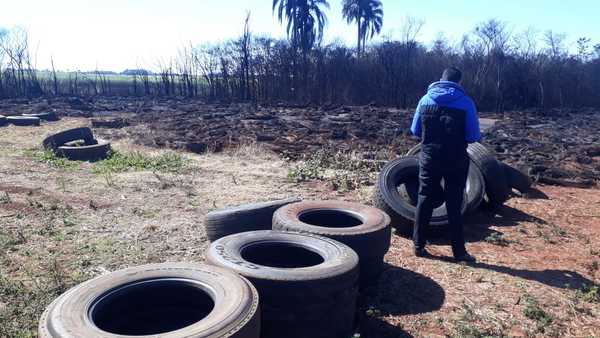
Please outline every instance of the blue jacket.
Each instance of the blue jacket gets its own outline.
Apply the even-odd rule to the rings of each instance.
[[[425,106],[436,105],[464,110],[466,112],[465,123],[465,141],[469,143],[480,141],[481,137],[479,122],[477,111],[474,103],[470,97],[466,95],[464,90],[459,84],[449,81],[440,81],[434,83],[429,86],[427,94],[422,97],[418,104],[412,123],[411,130],[414,135],[420,137],[422,133],[421,120],[421,107]]]

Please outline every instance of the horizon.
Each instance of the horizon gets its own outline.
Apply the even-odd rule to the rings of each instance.
[[[175,56],[180,48],[235,39],[241,34],[247,9],[251,12],[251,29],[254,36],[286,37],[284,28],[272,14],[272,0],[229,0],[225,5],[223,1],[209,0],[202,1],[184,0],[175,0],[167,4],[157,0],[144,1],[138,0],[121,1],[108,0],[100,4],[90,0],[59,0],[48,3],[37,0],[24,0],[18,3],[6,4],[0,14],[0,28],[23,27],[28,31],[36,68],[40,70],[51,69],[50,60],[54,60],[56,69],[62,71],[113,71],[119,73],[127,69],[147,69],[155,72],[157,62],[164,62]],[[416,40],[428,46],[441,33],[453,44],[457,43],[463,35],[472,31],[478,23],[494,18],[506,23],[512,33],[517,34],[531,27],[542,33],[548,30],[566,34],[566,46],[573,52],[577,38],[589,37],[592,45],[600,44],[600,21],[594,19],[595,9],[600,9],[600,4],[587,0],[578,1],[579,8],[558,0],[533,0],[524,4],[515,0],[507,0],[500,6],[489,6],[481,1],[465,0],[434,5],[435,0],[424,0],[418,3],[405,4],[383,0],[384,12],[384,25],[381,34],[371,42],[381,41],[385,37],[396,40],[406,16],[424,20],[424,25]],[[341,0],[329,1],[331,8],[327,10],[328,24],[325,30],[324,45],[338,40],[351,48],[356,44],[354,25],[348,25],[341,15]]]

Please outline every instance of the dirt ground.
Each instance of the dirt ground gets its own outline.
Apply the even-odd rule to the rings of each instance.
[[[0,337],[34,337],[39,315],[50,301],[71,286],[95,276],[132,265],[171,261],[203,262],[207,241],[203,226],[203,217],[209,210],[230,205],[294,196],[310,199],[341,199],[368,203],[372,186],[364,183],[354,190],[338,191],[324,180],[292,181],[288,175],[295,165],[263,146],[250,142],[219,153],[196,154],[135,145],[127,135],[143,133],[147,128],[142,123],[116,131],[97,131],[99,135],[111,139],[114,148],[123,153],[139,152],[145,156],[158,156],[174,151],[185,160],[185,165],[172,172],[145,170],[110,173],[94,170],[99,163],[66,163],[49,160],[41,154],[40,141],[48,134],[72,127],[89,125],[89,118],[67,117],[58,122],[43,123],[41,127],[0,127]],[[472,266],[456,264],[448,260],[451,251],[443,239],[434,240],[430,247],[435,259],[414,258],[410,240],[393,235],[392,246],[386,257],[387,269],[360,300],[359,327],[356,337],[386,338],[391,337],[600,337],[600,216],[600,190],[537,185],[532,192],[512,199],[497,212],[482,211],[468,219],[468,248],[480,261]]]

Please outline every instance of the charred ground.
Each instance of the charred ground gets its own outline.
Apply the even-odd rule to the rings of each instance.
[[[255,108],[249,105],[208,105],[193,101],[108,99],[85,101],[78,99],[55,99],[48,101],[3,101],[0,106],[4,115],[55,109],[66,116],[60,122],[44,124],[40,127],[2,127],[0,135],[0,337],[34,337],[38,315],[51,300],[73,284],[103,273],[136,264],[170,261],[202,261],[207,243],[201,220],[208,211],[222,206],[298,195],[307,199],[341,199],[368,203],[379,162],[402,153],[417,142],[406,133],[410,112],[380,107],[333,107],[325,108],[289,107]],[[534,177],[556,179],[558,183],[591,187],[581,188],[538,184],[530,193],[512,199],[498,212],[481,211],[468,220],[468,246],[481,262],[471,267],[448,262],[450,251],[443,239],[431,244],[436,260],[414,259],[409,239],[394,235],[391,249],[386,258],[388,269],[361,300],[360,337],[445,336],[468,337],[497,336],[555,336],[594,337],[600,328],[600,253],[596,245],[600,239],[600,195],[595,185],[598,180],[598,113],[582,111],[558,111],[541,117],[532,112],[488,115],[502,120],[486,134],[486,142],[509,162],[529,166]],[[97,163],[77,163],[58,159],[43,152],[40,145],[44,136],[67,128],[90,125],[90,117],[115,117],[125,117],[131,125],[120,129],[94,129],[97,136],[111,140],[119,155]],[[199,154],[183,151],[203,142],[208,151]]]

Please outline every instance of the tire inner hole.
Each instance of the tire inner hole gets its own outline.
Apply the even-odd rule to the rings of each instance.
[[[200,284],[191,280],[169,278],[137,282],[116,288],[108,292],[95,301],[90,308],[89,315],[91,320],[99,329],[113,334],[137,336],[160,334],[178,330],[191,325],[203,319],[213,310],[215,305],[212,297]]]
[[[341,228],[354,227],[363,224],[363,220],[359,216],[347,211],[328,209],[319,209],[317,210],[310,210],[303,212],[299,215],[299,219],[301,222],[316,226],[335,228]]]
[[[299,268],[315,266],[323,263],[324,259],[321,255],[307,248],[287,243],[266,242],[264,243],[255,243],[243,248],[241,252],[242,258],[249,262],[259,265],[277,268]]]

